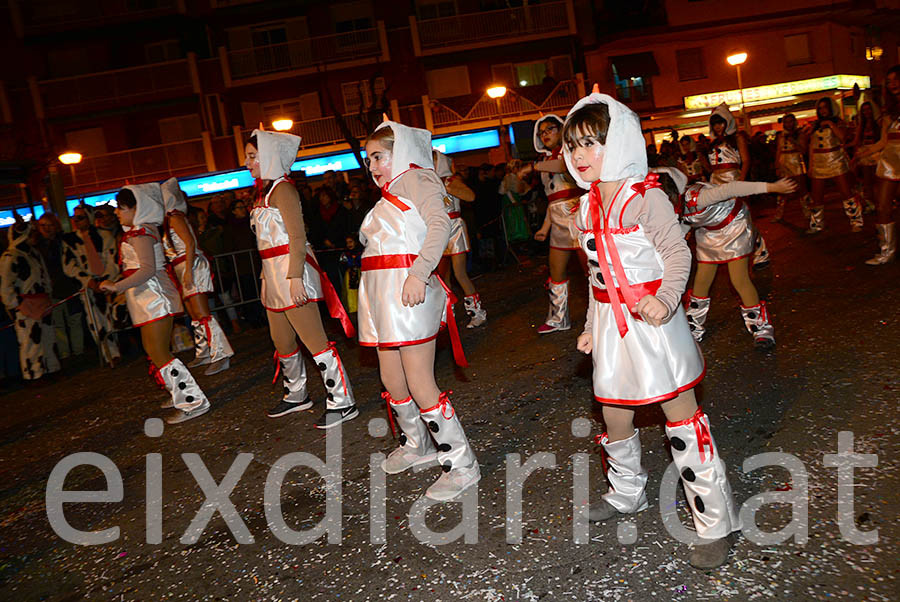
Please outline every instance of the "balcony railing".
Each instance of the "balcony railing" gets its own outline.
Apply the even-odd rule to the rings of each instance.
[[[112,20],[127,20],[142,19],[184,11],[183,0],[12,0],[20,14],[25,28],[30,31],[61,26],[70,28],[74,25],[87,25]]]
[[[162,180],[168,177],[207,172],[207,167],[202,139],[197,139],[93,156],[86,156],[75,168],[75,185],[73,185],[70,169],[60,170],[67,192],[75,191],[81,193],[112,188],[124,185],[149,181]]]
[[[493,43],[507,43],[517,38],[533,36],[538,37],[556,35],[564,35],[570,31],[570,13],[569,0],[505,9],[479,12],[419,21],[413,19],[420,49],[425,52],[448,47],[472,45],[484,46]]]
[[[500,115],[504,118],[510,118],[550,111],[569,110],[580,98],[576,80],[566,80],[552,86],[536,86],[529,88],[509,89],[504,97],[500,99]],[[477,98],[472,95],[432,101],[431,111],[435,128],[460,125],[480,121],[496,120],[498,116],[497,102],[485,94]]]
[[[40,81],[38,85],[45,110],[52,111],[75,107],[82,111],[93,105],[113,102],[117,104],[132,103],[139,101],[144,97],[149,100],[156,100],[194,93],[188,58],[174,61],[157,63],[136,67]]]
[[[344,33],[302,39],[283,43],[238,50],[232,50],[227,52],[231,78],[235,80],[306,68],[321,64],[355,60],[381,55],[382,51],[378,27]]]

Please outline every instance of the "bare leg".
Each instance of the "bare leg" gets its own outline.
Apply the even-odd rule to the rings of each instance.
[[[757,290],[751,281],[748,266],[748,258],[745,257],[734,261],[728,262],[727,266],[730,279],[732,284],[740,296],[743,307],[752,307],[759,304],[759,298]]]
[[[634,433],[634,429],[633,420],[635,411],[627,407],[603,404],[602,408],[602,412],[608,438],[610,443],[630,438]]]
[[[812,206],[815,208],[821,207],[824,203],[824,195],[825,179],[811,178],[811,188]]]
[[[155,366],[160,367],[164,366],[172,360],[173,356],[170,349],[173,320],[171,315],[163,319],[148,323],[140,327],[140,331],[142,342],[145,352],[149,355]]]
[[[325,333],[317,303],[308,303],[300,307],[289,309],[284,312],[293,330],[299,337],[304,346],[313,354],[319,353],[328,346],[328,339]]]
[[[899,184],[895,181],[878,178],[878,182],[876,187],[877,203],[877,223],[882,224],[890,223],[895,221],[893,217],[893,201],[897,196]]]
[[[448,279],[450,274],[451,261],[449,256],[442,256],[437,269],[438,273],[442,280],[450,286],[450,283]]]
[[[398,348],[389,348],[385,349],[379,348],[377,350],[381,380],[387,391],[393,399],[399,402],[405,400],[411,395],[406,381],[406,376],[401,358],[400,352]]]
[[[185,300],[184,304],[192,320],[196,321],[210,315],[208,300],[206,294],[201,293],[193,296]]]
[[[571,255],[572,251],[554,248],[550,248],[548,260],[549,266],[550,277],[553,282],[559,283],[567,280],[567,268]]]
[[[694,283],[692,289],[693,296],[701,298],[705,298],[709,296],[709,292],[716,275],[718,268],[718,264],[710,263],[698,263],[695,274]]]
[[[450,260],[452,264],[454,276],[462,288],[465,296],[469,296],[475,294],[476,290],[466,271],[466,254],[462,253],[451,256]],[[442,274],[442,279],[443,277],[446,283],[446,277]]]
[[[275,312],[267,310],[266,313],[269,325],[270,335],[277,352],[283,356],[292,355],[297,349],[297,338],[293,329],[284,312]]]
[[[660,404],[668,422],[677,422],[691,418],[696,412],[698,408],[693,388],[680,394],[675,398]]]
[[[411,395],[421,409],[429,409],[437,404],[440,391],[436,383],[434,375],[434,361],[436,342],[434,340],[417,345],[401,347],[399,351],[406,382]]]

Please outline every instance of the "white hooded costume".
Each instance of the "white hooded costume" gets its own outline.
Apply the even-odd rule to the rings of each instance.
[[[467,253],[471,248],[465,223],[461,216],[461,200],[448,192],[444,200],[451,223],[451,229],[450,238],[444,255],[449,256]],[[454,177],[451,159],[439,151],[434,151],[435,171],[445,184]]]
[[[690,253],[684,241],[672,207],[653,174],[648,176],[646,152],[638,116],[625,106],[605,94],[594,93],[576,103],[569,116],[588,104],[605,103],[610,118],[599,182],[621,182],[612,198],[603,200],[596,186],[583,198],[576,221],[580,242],[591,264],[590,278],[592,293],[585,331],[592,334],[593,385],[595,399],[602,403],[634,406],[669,400],[699,383],[705,372],[703,359],[692,337],[680,301],[688,273],[675,277],[665,272],[690,262]],[[690,419],[665,425],[672,447],[673,457],[683,482],[699,537],[718,540],[741,527],[723,465],[711,435],[708,417],[699,409]],[[611,442],[605,433],[600,437],[610,468],[606,474],[611,486],[602,499],[619,513],[632,513],[648,508],[646,493],[647,473],[642,467],[639,434],[636,430],[630,438]],[[660,326],[651,326],[633,312],[636,303],[646,295],[655,295],[669,310],[669,319]],[[566,164],[579,186],[589,187],[574,168],[571,153],[565,149]]]
[[[731,146],[726,141],[719,144],[712,143],[708,152],[708,158],[712,172],[709,180],[711,184],[716,185],[738,180],[741,174],[742,160],[739,149]],[[723,136],[729,136],[737,133],[737,124],[726,103],[723,102],[714,109],[710,117],[715,116],[721,117],[725,120],[726,124]],[[715,141],[716,135],[710,122],[709,135]]]
[[[578,208],[579,200],[582,194],[571,177],[568,173],[553,173],[540,171],[540,176],[548,202],[548,211],[551,224],[549,239],[549,244],[551,248],[567,250],[579,249],[577,239],[573,236],[571,225]],[[535,150],[544,155],[547,160],[560,159],[562,151],[561,147],[554,150],[548,149],[541,140],[539,134],[542,124],[552,121],[558,124],[560,136],[562,132],[563,122],[561,118],[554,114],[548,114],[538,119],[534,126],[533,141]]]
[[[810,140],[810,164],[809,177],[817,179],[825,179],[838,177],[850,171],[849,157],[843,147],[844,143],[830,126],[822,121],[819,126],[812,134]],[[832,97],[823,97],[831,105],[831,114],[840,124],[840,109]]]
[[[136,202],[136,209],[132,227],[124,227],[125,232],[121,239],[119,251],[123,280],[117,283],[120,291],[124,289],[127,304],[132,323],[136,327],[171,316],[183,314],[183,307],[180,295],[173,278],[166,270],[164,251],[158,233],[158,228],[164,220],[164,205],[160,185],[156,183],[148,183],[123,187],[133,192]],[[130,242],[132,238],[143,235],[153,238],[154,263],[152,273],[147,280],[135,283],[128,278],[142,267],[137,252]]]

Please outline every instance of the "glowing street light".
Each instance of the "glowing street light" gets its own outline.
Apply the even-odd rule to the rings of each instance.
[[[82,154],[75,152],[68,151],[59,155],[58,158],[61,163],[68,165],[74,165],[80,163],[82,159]]]
[[[280,118],[273,121],[272,124],[273,128],[277,131],[287,131],[291,129],[293,125],[293,121],[288,118]]]
[[[493,99],[498,100],[505,96],[507,90],[505,86],[499,85],[494,85],[486,90],[488,96]]]
[[[745,110],[744,97],[741,74],[741,65],[745,63],[748,57],[747,52],[740,52],[729,55],[726,59],[729,65],[736,67],[738,84],[740,94],[741,102],[740,106],[742,119],[744,123],[744,127],[749,133],[750,125]]]

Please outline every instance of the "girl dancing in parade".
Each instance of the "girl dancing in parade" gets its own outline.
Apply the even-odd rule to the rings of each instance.
[[[798,126],[796,117],[789,113],[782,117],[782,130],[776,136],[776,147],[775,164],[778,177],[783,178],[791,178],[797,185],[795,192],[788,195],[780,195],[777,200],[776,211],[771,221],[782,221],[786,203],[797,198],[801,205],[804,216],[808,222],[810,218],[809,195],[807,191],[806,164],[805,157],[807,153],[809,140]]]
[[[255,233],[262,264],[260,299],[266,310],[271,338],[275,347],[276,379],[281,373],[283,386],[282,399],[266,414],[272,418],[311,408],[314,403],[308,393],[305,362],[297,338],[309,350],[320,373],[326,389],[326,409],[315,424],[316,428],[329,429],[358,416],[350,381],[334,342],[328,342],[316,302],[326,300],[331,315],[339,319],[348,337],[355,336],[355,331],[331,283],[318,264],[306,236],[299,194],[289,178],[301,139],[291,134],[255,130],[245,148],[245,164],[256,181],[256,199],[251,212],[251,227]]]
[[[435,171],[444,184],[446,191],[445,204],[451,223],[450,238],[439,265],[439,273],[444,282],[449,282],[450,268],[464,292],[464,308],[470,320],[466,328],[476,328],[486,322],[486,312],[482,305],[482,301],[467,273],[466,266],[466,256],[470,249],[468,233],[461,212],[460,201],[471,202],[475,201],[475,193],[454,172],[451,158],[435,150],[434,155]]]
[[[377,348],[381,377],[391,420],[401,429],[400,444],[383,462],[382,467],[387,474],[401,473],[417,465],[438,463],[444,472],[424,493],[428,498],[439,501],[452,500],[481,479],[479,464],[464,432],[459,416],[450,401],[450,391],[441,392],[435,381],[434,370],[436,338],[444,320],[448,323],[457,363],[465,365],[452,312],[452,299],[447,288],[434,272],[450,237],[451,225],[444,203],[446,191],[432,164],[431,132],[409,127],[386,120],[371,135],[366,144],[366,161],[373,179],[383,195],[363,221],[359,238],[365,246],[362,258],[358,313],[360,345]]]
[[[548,114],[537,120],[534,127],[534,149],[545,156],[544,160],[537,161],[522,171],[522,176],[533,170],[539,171],[548,202],[546,214],[542,227],[534,236],[535,240],[542,241],[549,239],[549,277],[546,284],[549,292],[550,306],[546,321],[536,329],[541,334],[570,329],[571,325],[568,307],[569,281],[567,275],[567,267],[573,252],[578,252],[579,248],[570,227],[577,209],[581,192],[566,170],[562,158],[562,119],[554,114]],[[584,256],[580,253],[576,253],[584,269]]]
[[[214,292],[212,275],[209,262],[203,252],[199,249],[196,236],[186,217],[187,203],[176,178],[171,178],[162,183],[162,189],[166,213],[163,226],[163,242],[167,259],[174,271],[184,305],[190,315],[194,334],[195,357],[187,366],[192,367],[209,364],[204,374],[213,375],[228,369],[233,351],[224,332],[216,319],[210,312],[207,295]]]
[[[795,181],[785,178],[775,183],[734,181],[716,186],[705,182],[689,184],[687,176],[675,168],[655,168],[655,172],[663,175],[659,180],[681,219],[695,233],[697,265],[693,287],[689,294],[686,314],[692,335],[699,342],[705,334],[705,324],[710,306],[709,292],[720,264],[726,264],[731,283],[741,298],[740,309],[745,325],[758,347],[769,348],[775,345],[774,330],[766,303],[760,300],[757,290],[751,281],[748,266],[748,257],[752,254],[756,232],[749,210],[741,197],[767,193],[789,194],[796,190]]]
[[[874,201],[876,197],[875,193],[877,164],[879,160],[880,149],[871,148],[878,143],[882,135],[881,114],[880,107],[866,94],[862,94],[857,104],[857,124],[853,144],[856,150],[854,157],[851,161],[851,169],[858,167],[862,176],[861,181],[862,199],[865,207],[864,214],[875,213]]]
[[[610,488],[590,510],[589,519],[599,521],[647,509],[647,472],[641,467],[641,443],[633,422],[636,407],[659,402],[667,420],[665,429],[702,545],[694,546],[689,562],[697,568],[712,568],[724,564],[731,546],[730,534],[742,528],[723,464],[711,432],[708,417],[697,405],[693,390],[705,374],[704,360],[690,332],[680,300],[690,271],[691,257],[676,216],[654,174],[648,175],[647,158],[638,115],[612,98],[600,93],[595,92],[577,103],[566,118],[564,133],[566,163],[575,180],[590,192],[582,198],[576,221],[581,246],[589,258],[591,295],[584,332],[578,337],[577,350],[593,356],[593,397],[602,404],[606,431],[598,438],[607,457]]]
[[[173,424],[190,420],[206,413],[210,407],[210,403],[186,366],[170,352],[170,345],[174,316],[183,314],[183,307],[176,285],[166,270],[163,249],[158,233],[158,227],[163,223],[164,211],[162,191],[158,183],[125,186],[116,196],[116,214],[124,230],[119,250],[123,278],[116,282],[107,280],[100,284],[101,291],[117,294],[124,291],[128,309],[133,325],[140,329],[142,344],[171,398],[162,407],[174,407],[175,411],[166,418],[166,423]]]

